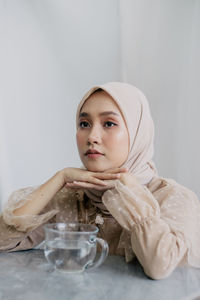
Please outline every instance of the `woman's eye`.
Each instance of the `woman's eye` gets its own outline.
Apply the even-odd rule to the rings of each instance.
[[[112,127],[118,125],[110,121],[106,121],[108,122],[105,122],[105,127]]]
[[[79,127],[84,128],[89,126],[89,123],[85,121],[83,121],[79,123]]]

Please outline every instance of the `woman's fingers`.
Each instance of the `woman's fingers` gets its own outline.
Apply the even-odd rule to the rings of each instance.
[[[105,177],[105,173],[104,176],[100,176],[102,177],[101,179],[93,177],[88,176],[83,179],[79,180],[75,180],[71,182],[66,183],[67,186],[70,186],[71,184],[79,182],[79,183],[83,183],[92,184],[96,186],[96,185],[105,187],[106,186],[107,186],[110,181],[115,180],[120,178],[120,174],[106,174],[106,176]]]
[[[128,169],[126,168],[113,168],[115,169],[111,169],[101,173],[95,173],[95,178],[102,179],[113,179],[120,178],[120,173],[124,173],[128,172]]]
[[[120,178],[120,174],[111,174],[99,173],[101,174],[90,176],[88,178],[88,176],[83,179],[85,180],[79,180],[81,181],[95,184],[102,185],[106,185],[105,180],[111,180],[118,179]],[[78,181],[77,179],[76,181]]]
[[[98,185],[105,186],[108,184],[104,181],[97,178],[89,178],[87,181],[87,179],[84,181],[82,182],[85,182]],[[77,182],[76,180],[75,182]]]
[[[118,173],[119,174],[115,174],[101,173],[97,173],[99,174],[95,175],[95,179],[98,179],[96,180],[100,179],[104,180],[115,179],[120,178],[120,174]]]
[[[67,183],[65,186],[69,188],[69,187],[72,188],[84,188],[91,189],[104,190],[105,188],[105,187],[90,183],[84,182],[75,181],[71,183]]]
[[[79,187],[93,188],[98,189],[98,187],[104,187],[109,188],[110,185],[112,180],[116,181],[114,180],[120,179],[122,173],[127,172],[127,168],[115,168],[108,170],[105,172],[92,172],[84,170],[75,169],[71,169],[71,170],[68,174],[68,179],[66,185],[66,187],[78,187],[77,181],[78,183],[79,181]],[[76,183],[74,184],[71,183]]]
[[[112,168],[114,169],[109,169],[104,172],[107,173],[112,174],[121,173],[128,172],[128,169],[126,168]]]

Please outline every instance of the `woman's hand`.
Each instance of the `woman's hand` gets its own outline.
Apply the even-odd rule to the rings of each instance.
[[[82,188],[91,189],[102,190],[106,190],[114,186],[114,180],[121,178],[121,174],[127,172],[127,168],[120,168],[110,169],[104,172],[93,172],[82,169],[76,168],[66,168],[61,171],[62,172],[65,184],[65,187],[70,188]]]
[[[135,185],[139,186],[137,185],[141,185],[135,176],[129,172],[128,172],[121,174],[121,175],[119,179],[121,182],[122,183],[126,186],[130,188],[134,187]]]

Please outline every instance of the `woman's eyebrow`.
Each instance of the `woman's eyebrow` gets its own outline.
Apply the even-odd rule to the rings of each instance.
[[[112,111],[104,111],[106,112],[102,112],[98,115],[102,116],[107,115],[112,115],[120,117],[121,116],[117,113]],[[80,112],[79,118],[84,117],[88,117],[91,115],[89,113],[83,112],[81,114]]]

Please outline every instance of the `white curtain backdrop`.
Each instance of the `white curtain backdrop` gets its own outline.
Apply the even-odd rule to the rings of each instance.
[[[0,146],[0,173],[1,187],[0,194],[3,205],[7,200],[8,196],[13,190],[28,186],[41,184],[53,175],[58,170],[68,166],[81,166],[76,149],[75,132],[75,112],[77,104],[85,92],[93,85],[113,80],[121,80],[120,64],[119,11],[118,1],[114,0],[31,0],[0,0]]]
[[[122,76],[124,81],[134,84],[144,92],[149,100],[156,128],[155,135],[155,159],[160,175],[166,177],[171,177],[192,189],[200,196],[200,136],[199,132],[200,126],[200,21],[200,0],[120,0],[121,32]]]
[[[75,137],[75,115],[76,105],[85,91],[94,84],[110,81],[123,81],[134,84],[144,92],[149,100],[156,128],[155,151],[155,161],[161,176],[173,178],[192,189],[200,196],[200,175],[199,166],[200,140],[198,130],[200,126],[199,112],[200,108],[200,0],[61,0],[60,0],[0,0],[0,198],[3,205],[12,191],[22,187],[40,184],[45,181],[58,170],[67,166],[79,166],[80,162],[76,148]]]

